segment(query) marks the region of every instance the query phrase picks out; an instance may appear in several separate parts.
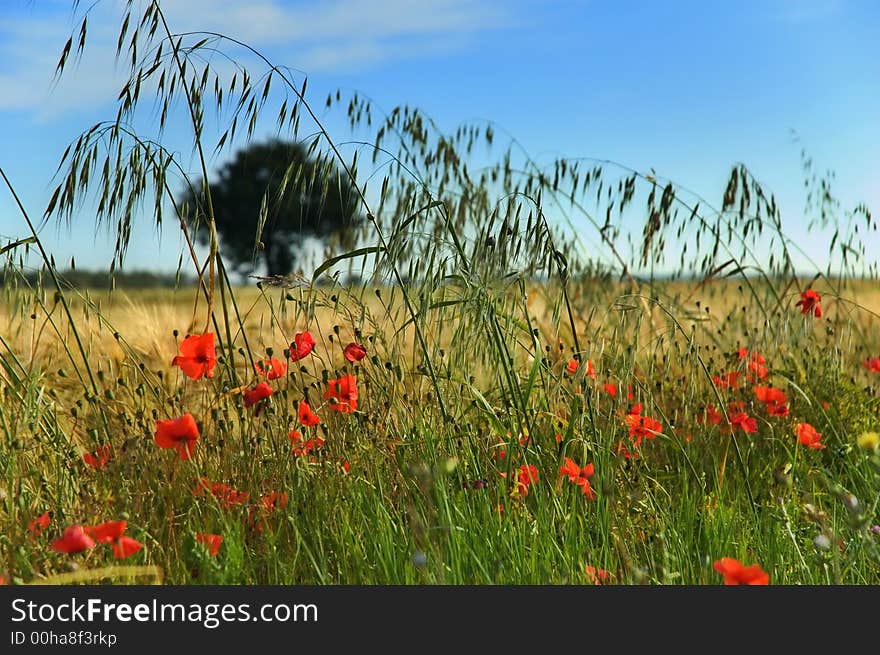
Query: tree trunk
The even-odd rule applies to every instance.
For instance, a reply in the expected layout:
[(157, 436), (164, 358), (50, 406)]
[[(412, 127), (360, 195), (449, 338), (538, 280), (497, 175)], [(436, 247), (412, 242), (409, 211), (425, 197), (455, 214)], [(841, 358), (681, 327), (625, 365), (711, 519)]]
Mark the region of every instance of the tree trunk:
[(293, 266), (293, 257), (289, 245), (281, 238), (274, 235), (264, 235), (265, 250), (264, 251), (267, 270), (267, 275), (287, 275), (291, 273)]

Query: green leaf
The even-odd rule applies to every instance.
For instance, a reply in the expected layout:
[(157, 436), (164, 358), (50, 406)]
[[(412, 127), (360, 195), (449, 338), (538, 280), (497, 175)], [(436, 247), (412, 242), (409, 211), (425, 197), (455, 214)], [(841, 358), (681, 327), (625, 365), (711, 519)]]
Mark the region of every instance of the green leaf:
[(366, 255), (383, 252), (385, 250), (380, 246), (372, 246), (354, 250), (329, 259), (322, 263), (315, 271), (312, 278), (313, 283), (326, 271), (336, 264), (347, 259), (352, 259)]

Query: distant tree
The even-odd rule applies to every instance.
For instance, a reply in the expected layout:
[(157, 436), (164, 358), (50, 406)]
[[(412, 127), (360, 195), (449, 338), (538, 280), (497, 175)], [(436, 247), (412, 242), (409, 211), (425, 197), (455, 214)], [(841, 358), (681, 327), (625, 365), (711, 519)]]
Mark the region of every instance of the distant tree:
[[(219, 179), (209, 185), (221, 252), (237, 272), (244, 274), (253, 272), (261, 256), (269, 275), (286, 275), (292, 272), (297, 254), (305, 238), (311, 236), (326, 242), (331, 240), (348, 249), (354, 244), (356, 228), (361, 221), (359, 195), (346, 176), (331, 159), (322, 155), (311, 156), (302, 144), (273, 140), (268, 142), (252, 144), (241, 150), (219, 172)], [(180, 197), (187, 221), (194, 229), (198, 241), (206, 245), (210, 239), (205, 220), (207, 205), (200, 185), (184, 190)]]

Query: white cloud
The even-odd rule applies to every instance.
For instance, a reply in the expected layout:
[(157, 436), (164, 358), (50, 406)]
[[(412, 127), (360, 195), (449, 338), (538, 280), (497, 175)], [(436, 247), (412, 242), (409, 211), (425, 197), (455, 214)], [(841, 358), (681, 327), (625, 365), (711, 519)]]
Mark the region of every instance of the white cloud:
[(822, 21), (830, 18), (839, 13), (843, 7), (843, 0), (778, 0), (776, 14), (779, 19), (787, 23), (800, 23)]
[[(309, 72), (352, 72), (385, 61), (465, 48), (471, 36), (482, 31), (502, 28), (510, 24), (511, 15), (490, 0), (347, 0), (295, 2), (280, 0), (166, 0), (161, 4), (173, 32), (208, 31), (226, 34), (259, 49), (271, 48), (273, 62)], [(113, 100), (121, 87), (125, 65), (112, 65), (121, 17), (119, 2), (99, 3), (90, 15), (85, 56), (77, 65), (69, 60), (67, 73), (58, 86), (51, 86), (54, 70), (66, 39), (78, 26), (67, 3), (44, 5), (38, 17), (11, 17), (0, 23), (0, 110), (34, 110), (43, 115), (88, 108)]]
[(163, 6), (170, 20), (181, 29), (201, 29), (237, 35), (243, 40), (267, 44), (288, 43), (292, 45), (322, 41), (341, 43), (351, 40), (381, 40), (394, 37), (419, 35), (438, 36), (448, 33), (473, 32), (502, 24), (505, 14), (484, 0), (342, 0), (319, 2), (282, 3), (277, 0), (256, 0), (246, 4), (232, 0), (165, 0)]

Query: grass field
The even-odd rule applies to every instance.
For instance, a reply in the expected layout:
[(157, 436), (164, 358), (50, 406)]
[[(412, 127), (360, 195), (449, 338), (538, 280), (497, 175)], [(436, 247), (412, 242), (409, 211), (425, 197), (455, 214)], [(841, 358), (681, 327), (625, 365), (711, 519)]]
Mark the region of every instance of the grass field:
[[(712, 564), (725, 557), (760, 566), (773, 584), (880, 584), (877, 445), (867, 433), (880, 429), (877, 374), (864, 364), (880, 353), (876, 327), (879, 293), (867, 282), (821, 291), (822, 318), (801, 314), (795, 289), (768, 318), (740, 282), (662, 283), (641, 290), (595, 281), (569, 285), (580, 350), (576, 349), (553, 284), (483, 289), (491, 315), (454, 304), (430, 311), (423, 324), (435, 364), (436, 387), (424, 369), (411, 331), (404, 330), (399, 290), (358, 288), (236, 289), (236, 302), (246, 331), (233, 334), (235, 359), (219, 357), (211, 377), (190, 378), (173, 363), (185, 335), (204, 332), (192, 323), (194, 290), (71, 294), (70, 308), (87, 363), (74, 346), (73, 330), (50, 292), (7, 289), (2, 324), (2, 567), (8, 580), (272, 584), (345, 583), (641, 583), (716, 584), (723, 580)], [(142, 546), (123, 560), (113, 556), (118, 533), (75, 555), (51, 548), (68, 526), (126, 520), (124, 535)], [(188, 413), (196, 419), (198, 435), (190, 460), (157, 445), (158, 422)], [(339, 411), (327, 383), (348, 374), (356, 378), (356, 412)], [(273, 356), (287, 366), (284, 376), (265, 381), (253, 368), (243, 344), (260, 360)], [(317, 343), (312, 352), (294, 363), (287, 355), (296, 334), (309, 331)], [(809, 423), (822, 435), (817, 448), (798, 440), (799, 423)], [(272, 395), (247, 407), (244, 393), (267, 381)], [(363, 344), (366, 357), (351, 363), (342, 353), (349, 341)], [(320, 424), (305, 427), (297, 410), (306, 398)], [(223, 537), (215, 557), (196, 537), (202, 533)], [(784, 398), (762, 403), (754, 388), (779, 388)], [(510, 361), (501, 365), (490, 342), (500, 335)], [(447, 288), (440, 300), (460, 297), (461, 289)], [(48, 511), (46, 526), (31, 523)], [(82, 457), (95, 452), (92, 467)]]
[[(329, 94), (314, 110), (299, 70), (272, 62), (233, 36), (172, 30), (158, 0), (121, 3), (116, 68), (126, 77), (113, 114), (83, 131), (60, 156), (47, 207), (25, 207), (4, 168), (0, 179), (17, 209), (9, 242), (0, 245), (0, 581), (9, 583), (338, 584), (880, 584), (880, 296), (876, 222), (865, 204), (846, 210), (803, 153), (806, 202), (798, 231), (828, 248), (818, 264), (786, 232), (779, 205), (742, 163), (734, 166), (718, 203), (669, 180), (602, 159), (575, 157), (540, 164), (493, 122), (466, 123), (447, 135), (421, 110), (405, 105), (384, 113), (362, 94)], [(39, 235), (48, 224), (73, 224), (115, 235), (111, 270), (122, 269), (135, 222), (180, 227), (180, 273), (199, 285), (180, 289), (83, 291), (66, 282)], [(208, 179), (217, 163), (265, 133), (289, 140), (301, 157), (230, 181), (222, 194)], [(61, 51), (54, 77), (65, 76), (93, 37), (86, 24), (97, 3), (74, 3), (75, 29)], [(296, 262), (306, 276), (283, 284), (234, 285), (227, 271), (289, 271)], [(304, 234), (324, 243), (314, 269), (293, 257), (306, 247)], [(352, 134), (330, 135), (324, 120), (336, 112)]]

